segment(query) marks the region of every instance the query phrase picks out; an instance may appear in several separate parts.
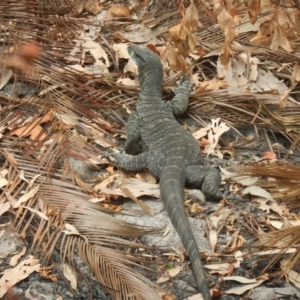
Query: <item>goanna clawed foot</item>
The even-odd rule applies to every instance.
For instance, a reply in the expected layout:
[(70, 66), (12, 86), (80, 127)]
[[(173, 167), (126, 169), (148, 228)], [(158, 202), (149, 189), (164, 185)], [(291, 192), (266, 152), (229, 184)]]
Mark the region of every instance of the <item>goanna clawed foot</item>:
[(239, 201), (239, 202), (243, 201), (243, 198), (238, 195), (234, 194), (230, 194), (230, 191), (227, 189), (226, 189), (223, 195), (223, 198), (225, 198), (225, 200), (232, 201)]
[(175, 91), (175, 95), (182, 93), (190, 95), (190, 94), (195, 86), (195, 84), (193, 83), (191, 84), (189, 79), (189, 75), (188, 74), (184, 74), (180, 79), (178, 87)]
[(112, 151), (110, 151), (105, 153), (102, 156), (102, 158), (106, 159), (108, 162), (118, 166), (122, 161), (122, 157), (126, 156), (123, 154)]
[(120, 153), (115, 152), (111, 152), (101, 156), (105, 158), (109, 161), (109, 162), (125, 170), (126, 171), (138, 171), (144, 169), (146, 169), (148, 165), (147, 164), (148, 153), (142, 153), (136, 156), (127, 155)]

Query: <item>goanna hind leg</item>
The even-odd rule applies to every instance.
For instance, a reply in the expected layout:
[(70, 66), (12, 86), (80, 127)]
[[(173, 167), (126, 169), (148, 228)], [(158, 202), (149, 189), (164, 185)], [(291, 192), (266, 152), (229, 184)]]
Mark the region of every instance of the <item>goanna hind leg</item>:
[(198, 165), (193, 166), (189, 166), (185, 169), (186, 185), (188, 187), (201, 189), (205, 196), (212, 200), (219, 200), (223, 198), (223, 193), (219, 189), (222, 178), (220, 172), (215, 168), (208, 166)]

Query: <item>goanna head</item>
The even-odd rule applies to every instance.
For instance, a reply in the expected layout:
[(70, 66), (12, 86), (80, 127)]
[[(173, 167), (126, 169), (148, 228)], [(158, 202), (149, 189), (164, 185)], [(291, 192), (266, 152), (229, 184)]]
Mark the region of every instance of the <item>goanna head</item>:
[(159, 90), (161, 89), (163, 81), (163, 68), (159, 56), (152, 51), (148, 48), (135, 45), (130, 45), (127, 50), (130, 56), (135, 63), (138, 67), (139, 74), (139, 78), (141, 85), (142, 89), (146, 89), (148, 90), (150, 86)]

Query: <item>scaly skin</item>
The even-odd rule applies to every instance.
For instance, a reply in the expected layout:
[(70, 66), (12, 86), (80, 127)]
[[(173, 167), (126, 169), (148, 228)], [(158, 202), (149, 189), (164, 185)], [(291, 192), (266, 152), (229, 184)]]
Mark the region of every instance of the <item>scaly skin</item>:
[(140, 95), (136, 111), (130, 115), (127, 127), (127, 141), (125, 147), (126, 153), (135, 154), (139, 153), (139, 144), (142, 140), (148, 150), (135, 156), (128, 156), (121, 154), (114, 154), (114, 160), (118, 166), (129, 171), (135, 171), (146, 169), (160, 180), (160, 191), (169, 216), (187, 251), (200, 289), (205, 300), (211, 299), (210, 294), (197, 245), (184, 209), (183, 196), (184, 184), (201, 189), (208, 197), (215, 199), (221, 199), (223, 195), (218, 189), (222, 177), (217, 170), (206, 166), (202, 166), (203, 160), (198, 142), (176, 120), (174, 115), (180, 115), (186, 110), (192, 87), (189, 83), (188, 77), (184, 76), (181, 80), (174, 99), (170, 102), (162, 102), (162, 94), (163, 72), (162, 65), (158, 56), (147, 48), (132, 45), (128, 47), (128, 52), (139, 68), (139, 78), (141, 85)]

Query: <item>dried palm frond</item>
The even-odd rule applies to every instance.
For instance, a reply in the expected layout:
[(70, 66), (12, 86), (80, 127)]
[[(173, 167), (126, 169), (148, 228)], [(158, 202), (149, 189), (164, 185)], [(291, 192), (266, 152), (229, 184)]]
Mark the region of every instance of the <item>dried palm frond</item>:
[[(21, 81), (33, 82), (37, 84), (37, 95), (29, 95), (24, 99), (19, 99), (15, 87), (9, 94), (1, 97), (1, 103), (4, 107), (1, 111), (1, 123), (0, 127), (9, 128), (19, 127), (22, 118), (25, 122), (28, 117), (39, 117), (51, 112), (53, 115), (52, 120), (43, 127), (39, 135), (32, 138), (32, 144), (25, 146), (29, 154), (39, 149), (48, 139), (53, 139), (51, 151), (46, 152), (41, 163), (47, 162), (50, 170), (53, 163), (65, 154), (64, 149), (77, 149), (76, 145), (72, 144), (65, 136), (72, 135), (69, 131), (75, 127), (81, 131), (89, 131), (89, 126), (95, 128), (103, 134), (110, 135), (116, 131), (109, 126), (102, 126), (106, 123), (99, 111), (91, 110), (91, 106), (99, 109), (108, 106), (104, 99), (111, 98), (108, 86), (104, 91), (101, 86), (93, 87), (102, 79), (69, 68), (73, 65), (71, 58), (76, 64), (80, 59), (80, 55), (69, 57), (74, 45), (66, 41), (79, 38), (77, 34), (78, 26), (71, 16), (75, 11), (72, 2), (66, 1), (46, 1), (41, 5), (37, 2), (2, 1), (0, 5), (0, 20), (3, 48), (1, 57), (4, 63), (8, 52), (14, 51), (16, 57), (23, 56), (18, 51), (19, 45), (34, 39), (36, 46), (43, 50), (41, 55), (35, 56), (35, 71), (34, 76), (23, 76)], [(21, 78), (14, 73), (14, 82), (19, 82)], [(90, 63), (88, 56), (85, 63)], [(9, 64), (3, 67), (10, 68)], [(61, 139), (65, 140), (61, 144)]]
[(262, 246), (274, 249), (280, 249), (280, 251), (275, 254), (267, 266), (262, 272), (262, 274), (266, 272), (269, 269), (277, 262), (283, 258), (283, 256), (289, 249), (294, 248), (295, 251), (286, 258), (284, 266), (282, 267), (282, 271), (288, 273), (290, 269), (294, 269), (295, 267), (299, 266), (300, 262), (300, 252), (297, 250), (299, 246), (300, 240), (300, 225), (296, 226), (289, 226), (286, 228), (274, 231), (267, 233), (260, 233), (259, 236), (260, 243)]
[[(68, 181), (59, 179), (59, 174), (53, 174), (52, 178), (47, 177), (45, 170), (39, 167), (38, 161), (24, 158), (19, 150), (13, 147), (15, 139), (6, 139), (2, 144), (1, 156), (5, 158), (3, 165), (0, 169), (0, 173), (6, 168), (8, 181), (0, 196), (0, 203), (5, 202), (7, 198), (11, 199), (11, 211), (15, 215), (14, 230), (24, 238), (31, 232), (34, 232), (32, 250), (38, 252), (42, 247), (46, 259), (50, 257), (54, 249), (60, 244), (61, 256), (74, 264), (75, 252), (89, 266), (105, 289), (116, 299), (150, 299), (160, 299), (155, 289), (160, 290), (157, 286), (134, 270), (133, 266), (143, 269), (147, 262), (143, 259), (128, 254), (126, 250), (141, 247), (140, 244), (123, 239), (122, 237), (136, 237), (154, 230), (140, 226), (135, 226), (120, 220), (100, 211), (101, 207), (88, 201), (89, 197), (78, 188)], [(27, 201), (17, 204), (23, 194)], [(20, 172), (24, 172), (22, 177)]]
[[(0, 96), (0, 120), (1, 156), (5, 158), (1, 169), (8, 169), (7, 179), (9, 183), (0, 195), (0, 204), (9, 199), (19, 199), (22, 194), (31, 191), (32, 187), (19, 174), (24, 171), (27, 178), (37, 190), (36, 195), (25, 203), (28, 208), (10, 209), (15, 216), (15, 230), (25, 237), (29, 228), (34, 235), (33, 251), (45, 247), (46, 257), (50, 256), (54, 248), (62, 238), (61, 248), (62, 254), (66, 259), (72, 260), (75, 249), (79, 252), (83, 260), (92, 268), (98, 279), (116, 299), (159, 299), (154, 290), (155, 286), (129, 268), (136, 265), (140, 262), (125, 254), (125, 249), (138, 247), (136, 244), (119, 237), (128, 236), (134, 237), (149, 232), (146, 228), (138, 227), (116, 220), (100, 211), (100, 207), (88, 202), (87, 189), (76, 187), (66, 176), (67, 171), (61, 168), (61, 161), (65, 161), (71, 156), (85, 160), (98, 156), (102, 152), (89, 141), (96, 141), (104, 147), (115, 146), (114, 136), (124, 132), (120, 127), (124, 124), (116, 111), (110, 111), (119, 107), (134, 108), (139, 94), (137, 89), (115, 83), (121, 74), (118, 59), (111, 47), (118, 30), (131, 24), (131, 21), (105, 20), (101, 22), (96, 18), (87, 18), (76, 9), (76, 1), (60, 0), (30, 1), (2, 0), (0, 4), (0, 33), (1, 49), (0, 66), (12, 70), (13, 89), (7, 93)], [(228, 123), (234, 125), (254, 125), (280, 132), (293, 141), (300, 135), (299, 103), (290, 99), (285, 109), (280, 109), (278, 103), (280, 95), (276, 92), (250, 94), (225, 90), (218, 90), (194, 95), (188, 112), (196, 116), (196, 120), (218, 116)], [(104, 48), (111, 63), (110, 73), (105, 73), (100, 66), (94, 74), (87, 72), (88, 67), (94, 64), (95, 60), (88, 51), (84, 52), (80, 51), (81, 43), (87, 36), (81, 33), (105, 26), (105, 35), (101, 31), (94, 40)], [(250, 32), (241, 35), (238, 41), (231, 46), (238, 53), (245, 51), (262, 59), (271, 59), (283, 63), (300, 60), (296, 55), (282, 51), (271, 52), (268, 48), (250, 44), (249, 40), (254, 34)], [(203, 9), (202, 29), (198, 33), (199, 45), (206, 51), (212, 51), (222, 47), (224, 36), (212, 17)], [(22, 45), (32, 41), (41, 51), (29, 62), (35, 67), (33, 72), (26, 72), (22, 55)], [(146, 23), (151, 27), (165, 22), (165, 17), (178, 17), (173, 8), (174, 2), (168, 2), (169, 8), (168, 12), (157, 12), (159, 7), (151, 8), (156, 17), (150, 16)], [(216, 76), (216, 70), (214, 66), (215, 62), (210, 57), (199, 61), (199, 67), (203, 67), (208, 78)], [(17, 64), (5, 65), (5, 61), (11, 57), (22, 58)], [(19, 89), (18, 83), (24, 83), (29, 87), (24, 96)], [(76, 231), (68, 235), (63, 233), (69, 223)], [(48, 218), (39, 218), (30, 209), (43, 212)], [(85, 66), (84, 72), (76, 69), (76, 65)], [(283, 72), (287, 79), (291, 72), (288, 70)], [(174, 25), (173, 19), (166, 26)], [(294, 185), (293, 180), (285, 185)], [(295, 197), (290, 191), (288, 196)], [(153, 1), (159, 6), (161, 2)], [(109, 121), (103, 115), (109, 116)]]
[(271, 180), (262, 180), (257, 183), (262, 187), (269, 190), (271, 192), (274, 199), (279, 199), (283, 201), (287, 201), (291, 203), (291, 205), (296, 206), (298, 201), (300, 197), (300, 181), (299, 177), (300, 171), (300, 166), (287, 163), (278, 163), (274, 163), (254, 164), (244, 167), (238, 169), (241, 173), (255, 177), (271, 178)]
[[(118, 73), (95, 75), (80, 72), (70, 68), (75, 63), (81, 62), (86, 64), (93, 63), (92, 58), (87, 55), (83, 61), (80, 55), (69, 56), (74, 47), (73, 43), (66, 43), (67, 40), (74, 41), (81, 39), (77, 32), (79, 27), (75, 18), (69, 17), (74, 10), (69, 2), (63, 0), (62, 10), (56, 16), (49, 8), (52, 2), (39, 10), (36, 5), (24, 3), (17, 6), (22, 11), (28, 11), (23, 17), (32, 18), (23, 30), (37, 31), (38, 25), (34, 22), (35, 10), (40, 12), (50, 25), (43, 28), (43, 37), (37, 36), (41, 39), (37, 41), (43, 50), (42, 56), (37, 59), (35, 66), (39, 75), (36, 80), (40, 87), (40, 96), (27, 99), (26, 102), (45, 111), (54, 110), (56, 118), (62, 120), (67, 115), (72, 116), (71, 128), (76, 128), (85, 133), (89, 132), (89, 127), (95, 128), (103, 134), (110, 137), (119, 131), (115, 128), (110, 126), (105, 126), (106, 122), (98, 109), (113, 108), (125, 104), (129, 106), (135, 105), (133, 99), (137, 99), (137, 92), (125, 86), (121, 86), (114, 83), (110, 78), (118, 76)], [(247, 126), (251, 124), (270, 129), (280, 132), (293, 141), (299, 133), (299, 103), (289, 101), (287, 107), (284, 111), (278, 106), (279, 94), (266, 93), (248, 94), (217, 90), (196, 95), (192, 99), (189, 112), (197, 116), (196, 120), (213, 116), (220, 117), (228, 123), (234, 125)], [(221, 47), (224, 38), (220, 31), (220, 41), (216, 41), (216, 34), (211, 34), (212, 26), (208, 26), (210, 31), (201, 30), (200, 42), (205, 49), (215, 50)], [(263, 51), (267, 56), (274, 55), (274, 61), (299, 60), (295, 55), (288, 53), (280, 59), (278, 58), (285, 53), (278, 51), (274, 53), (266, 48), (246, 44), (249, 54), (259, 55), (258, 51)], [(10, 10), (11, 22), (5, 25), (5, 29), (9, 34), (8, 42), (12, 43), (16, 40), (24, 41), (24, 36), (13, 28), (20, 26), (17, 22), (18, 9)], [(53, 145), (55, 151), (49, 151), (42, 161), (56, 161), (59, 157), (60, 151), (58, 137)], [(9, 98), (14, 108), (15, 114), (27, 115), (29, 111), (28, 106), (18, 104), (17, 99)], [(5, 124), (13, 117), (7, 112), (12, 110), (12, 106), (7, 105), (1, 112), (2, 120), (0, 125)], [(212, 19), (203, 14), (206, 19), (202, 22), (211, 25)], [(208, 38), (213, 36), (214, 42), (207, 49), (203, 46), (210, 44)], [(235, 45), (234, 46), (238, 53), (246, 50)], [(3, 3), (3, 7), (12, 7), (8, 1)], [(93, 25), (93, 20), (85, 20), (87, 25)], [(51, 138), (50, 129), (46, 134), (47, 140)], [(36, 149), (38, 144), (32, 142)], [(98, 40), (105, 45), (106, 41)], [(115, 56), (108, 50), (112, 58)], [(73, 150), (77, 148), (69, 145)], [(55, 124), (50, 128), (56, 128)], [(68, 18), (68, 22), (63, 23)], [(118, 69), (117, 65), (113, 66)]]
[[(274, 199), (279, 199), (283, 201), (288, 201), (289, 206), (294, 207), (299, 207), (300, 183), (299, 178), (300, 170), (300, 166), (284, 163), (258, 163), (237, 169), (243, 174), (256, 177), (270, 178), (270, 180), (262, 180), (257, 182), (258, 185), (270, 191)], [(269, 249), (281, 249), (272, 258), (267, 267), (261, 272), (263, 273), (277, 262), (282, 259), (283, 255), (290, 249), (299, 247), (300, 239), (300, 226), (298, 225), (294, 226), (290, 225), (288, 220), (285, 220), (285, 228), (284, 228), (266, 233), (260, 229), (258, 233), (260, 245)], [(299, 251), (297, 250), (286, 258), (284, 265), (282, 265), (282, 271), (287, 273), (292, 269), (299, 265), (300, 261)]]
[[(213, 91), (205, 92), (195, 96), (194, 97), (191, 102), (191, 114), (204, 118), (210, 117), (220, 117), (234, 127), (238, 128), (251, 126), (252, 124), (260, 128), (265, 128), (279, 132), (291, 141), (293, 141), (298, 138), (300, 131), (300, 120), (298, 112), (300, 108), (300, 104), (296, 102), (289, 102), (285, 110), (280, 109), (278, 102), (279, 100), (279, 93), (274, 93), (245, 94), (224, 90), (217, 90)], [(277, 103), (273, 100), (277, 98), (278, 99)]]
[[(14, 230), (24, 237), (32, 232), (33, 238), (32, 250), (38, 252), (44, 248), (45, 259), (49, 258), (56, 246), (61, 245), (61, 256), (74, 264), (75, 250), (91, 269), (104, 288), (116, 299), (160, 299), (156, 291), (158, 287), (132, 268), (134, 266), (143, 269), (146, 261), (135, 255), (128, 255), (127, 251), (142, 246), (121, 237), (136, 237), (151, 231), (147, 228), (135, 226), (116, 219), (101, 211), (108, 211), (88, 201), (90, 197), (66, 179), (66, 172), (60, 166), (62, 161), (72, 155), (87, 159), (100, 152), (96, 148), (90, 146), (80, 138), (80, 133), (89, 136), (93, 132), (94, 138), (103, 139), (104, 134), (110, 136), (117, 131), (101, 117), (99, 109), (108, 106), (107, 100), (112, 98), (113, 90), (109, 82), (103, 83), (103, 79), (70, 69), (70, 52), (75, 46), (67, 41), (77, 38), (78, 25), (71, 17), (73, 9), (72, 3), (66, 0), (57, 2), (48, 0), (41, 5), (37, 2), (21, 2), (1, 1), (0, 9), (1, 40), (3, 44), (1, 59), (3, 68), (12, 68), (10, 64), (5, 64), (5, 57), (22, 58), (22, 45), (32, 39), (39, 48), (43, 50), (42, 54), (35, 57), (34, 73), (19, 77), (15, 67), (13, 77), (14, 82), (35, 83), (38, 88), (36, 92), (20, 98), (15, 87), (8, 94), (0, 96), (1, 106), (1, 130), (3, 134), (1, 142), (1, 154), (3, 162), (1, 170), (6, 169), (8, 182), (0, 196), (2, 203), (10, 199), (12, 207), (11, 212), (15, 215)], [(16, 210), (16, 202), (23, 195), (32, 195)], [(24, 67), (21, 59), (16, 65), (24, 72)], [(5, 137), (9, 135), (17, 135), (17, 138)], [(20, 175), (23, 171), (26, 180)], [(75, 61), (81, 58), (74, 56)], [(90, 56), (85, 61), (89, 63)]]

